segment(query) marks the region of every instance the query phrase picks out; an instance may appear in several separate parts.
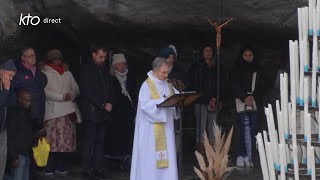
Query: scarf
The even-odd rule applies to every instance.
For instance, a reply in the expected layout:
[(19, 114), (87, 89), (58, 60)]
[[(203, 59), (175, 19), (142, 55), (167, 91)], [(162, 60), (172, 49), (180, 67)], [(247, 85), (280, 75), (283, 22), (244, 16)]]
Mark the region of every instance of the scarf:
[(61, 75), (64, 73), (64, 69), (62, 65), (60, 66), (58, 66), (52, 63), (47, 63), (47, 65), (55, 70)]
[(115, 71), (115, 75), (119, 82), (122, 89), (122, 94), (126, 96), (129, 96), (129, 94), (127, 90), (126, 89), (126, 85), (127, 77), (128, 69), (125, 69), (127, 70), (123, 73), (119, 72), (115, 70), (114, 73)]

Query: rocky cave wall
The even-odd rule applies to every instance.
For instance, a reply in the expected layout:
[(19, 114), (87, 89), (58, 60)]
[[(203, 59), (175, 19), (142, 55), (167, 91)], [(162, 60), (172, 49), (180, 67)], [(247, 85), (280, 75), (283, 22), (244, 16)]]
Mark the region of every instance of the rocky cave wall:
[[(132, 65), (142, 77), (149, 68), (151, 62), (162, 46), (172, 43), (178, 47), (178, 60), (187, 69), (188, 65), (194, 61), (194, 52), (203, 44), (210, 42), (214, 44), (215, 32), (212, 26), (207, 22), (206, 17), (216, 21), (219, 14), (220, 0), (179, 0), (175, 1), (163, 0), (141, 0), (137, 1), (113, 0), (71, 0), (67, 1), (59, 0), (0, 0), (0, 60), (18, 55), (21, 47), (25, 45), (32, 45), (37, 51), (39, 61), (49, 48), (58, 48), (62, 50), (66, 58), (76, 70), (80, 60), (88, 59), (88, 48), (90, 43), (94, 41), (104, 42), (111, 50), (124, 52)], [(222, 10), (223, 22), (233, 16), (233, 21), (223, 29), (222, 40), (221, 62), (226, 70), (231, 73), (230, 70), (241, 46), (248, 43), (253, 44), (257, 50), (257, 54), (264, 68), (269, 74), (267, 78), (273, 80), (278, 67), (283, 67), (288, 60), (288, 39), (297, 39), (297, 8), (306, 5), (307, 1), (299, 0), (245, 0), (241, 1), (229, 0), (222, 0)], [(21, 13), (35, 15), (41, 18), (61, 18), (61, 24), (47, 24), (41, 23), (36, 26), (29, 25), (25, 26), (19, 26), (19, 20)]]

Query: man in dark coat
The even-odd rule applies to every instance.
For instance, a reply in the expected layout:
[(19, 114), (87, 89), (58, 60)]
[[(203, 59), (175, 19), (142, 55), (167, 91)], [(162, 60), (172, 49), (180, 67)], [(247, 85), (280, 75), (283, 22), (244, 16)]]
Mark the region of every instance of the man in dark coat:
[(33, 100), (31, 106), (32, 118), (37, 119), (41, 124), (44, 120), (45, 108), (45, 99), (46, 101), (44, 89), (47, 84), (47, 79), (46, 75), (36, 68), (36, 55), (34, 49), (30, 47), (27, 47), (21, 50), (21, 59), (15, 60), (15, 64), (17, 68), (17, 72), (13, 80), (13, 86), (15, 91), (22, 89), (24, 89), (30, 92)]
[(84, 133), (85, 131), (82, 147), (82, 160), (83, 176), (87, 178), (98, 178), (106, 176), (103, 169), (104, 149), (104, 138), (107, 127), (111, 120), (111, 112), (113, 108), (114, 100), (114, 90), (112, 86), (112, 81), (105, 65), (105, 59), (107, 55), (106, 49), (102, 46), (94, 45), (91, 50), (92, 54), (92, 59), (87, 63), (80, 66), (80, 81), (79, 85), (80, 89), (81, 106), (84, 122)]
[(0, 68), (0, 79), (1, 77), (0, 86), (0, 179), (2, 179), (6, 165), (7, 153), (7, 134), (6, 130), (7, 112), (7, 106), (8, 106), (15, 103), (16, 102), (12, 102), (14, 98), (14, 95), (11, 87), (11, 81), (16, 72), (16, 68), (13, 62), (13, 60), (9, 60), (3, 64)]

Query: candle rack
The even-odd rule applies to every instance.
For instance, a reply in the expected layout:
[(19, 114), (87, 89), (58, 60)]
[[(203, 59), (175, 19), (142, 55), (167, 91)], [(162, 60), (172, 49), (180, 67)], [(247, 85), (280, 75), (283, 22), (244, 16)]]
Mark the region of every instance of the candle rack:
[[(318, 134), (312, 134), (311, 137), (311, 145), (315, 147), (320, 147), (320, 143), (319, 139)], [(307, 142), (304, 139), (304, 134), (297, 134), (296, 139), (297, 137), (297, 145), (303, 146), (307, 146)], [(292, 144), (292, 139), (291, 135), (289, 135), (289, 139), (287, 139), (285, 140), (286, 144)]]
[[(303, 169), (299, 169), (299, 180), (311, 180), (311, 175), (307, 174), (307, 169), (305, 168)], [(286, 173), (286, 179), (291, 179), (295, 177), (294, 170), (291, 164), (288, 164), (288, 171)], [(316, 179), (320, 179), (320, 168), (317, 168), (316, 171)], [(276, 175), (281, 175), (281, 171), (277, 170), (274, 171), (276, 171)], [(289, 169), (289, 165), (291, 166)]]
[[(312, 71), (310, 70), (306, 72), (304, 72), (304, 76), (311, 77), (312, 77)], [(316, 77), (320, 77), (320, 72), (316, 72)]]
[[(310, 113), (315, 113), (313, 112), (319, 111), (319, 107), (317, 106), (314, 107), (310, 104), (312, 103), (309, 103), (308, 110)], [(297, 105), (297, 107), (296, 105), (297, 110), (304, 110), (304, 106)]]

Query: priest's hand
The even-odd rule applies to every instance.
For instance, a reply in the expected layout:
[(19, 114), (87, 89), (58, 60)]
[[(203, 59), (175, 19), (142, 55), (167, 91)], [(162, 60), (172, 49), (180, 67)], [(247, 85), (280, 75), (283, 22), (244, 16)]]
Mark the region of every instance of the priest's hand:
[(112, 104), (108, 103), (106, 103), (105, 106), (105, 110), (109, 112), (112, 110)]

